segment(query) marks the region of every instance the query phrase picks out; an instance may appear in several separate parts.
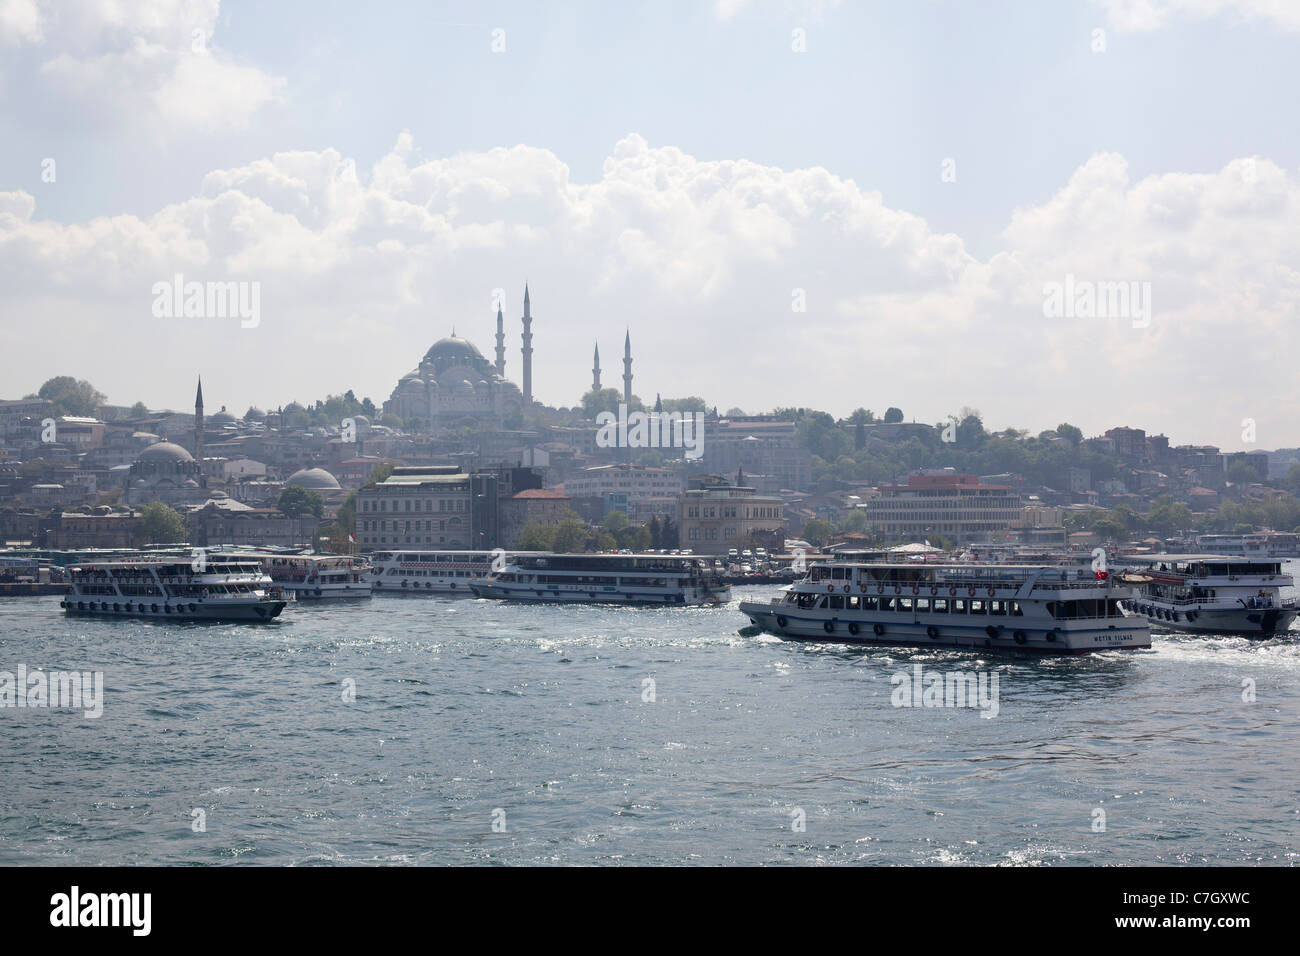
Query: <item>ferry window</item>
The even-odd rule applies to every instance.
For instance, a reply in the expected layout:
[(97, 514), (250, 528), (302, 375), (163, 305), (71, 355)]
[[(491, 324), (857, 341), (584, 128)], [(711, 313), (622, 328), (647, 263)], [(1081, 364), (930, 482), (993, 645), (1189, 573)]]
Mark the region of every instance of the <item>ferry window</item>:
[(972, 599), (970, 602), (970, 614), (983, 614), (987, 613), (986, 601), (980, 599)]
[(824, 596), (817, 605), (817, 609), (826, 609), (827, 605), (827, 600)]
[(952, 613), (967, 613), (968, 611), (966, 599), (961, 598), (953, 599), (952, 606)]
[(997, 600), (994, 600), (988, 603), (990, 604), (989, 613), (993, 615), (1006, 615), (1007, 611), (1006, 602)]
[(948, 599), (944, 598), (935, 598), (933, 602), (933, 612), (946, 614), (948, 611)]
[(835, 567), (831, 569), (831, 577), (835, 580), (842, 580), (845, 576), (845, 569), (840, 567)]
[(829, 598), (829, 608), (833, 609), (844, 610), (844, 597), (836, 595)]
[(915, 603), (917, 612), (928, 612), (930, 609), (930, 598), (917, 598)]
[(878, 600), (876, 597), (865, 597), (863, 600), (863, 608), (866, 610), (875, 611), (879, 609)]
[(896, 610), (896, 603), (897, 599), (890, 597), (880, 599), (880, 605), (879, 609), (883, 611), (892, 611)]
[(1012, 616), (1023, 616), (1023, 609), (1017, 600), (1010, 602)]
[(857, 595), (853, 595), (846, 598), (847, 603), (846, 605), (847, 609), (856, 610), (860, 608), (860, 599)]
[(898, 598), (898, 610), (911, 613), (913, 604), (913, 600), (909, 597)]

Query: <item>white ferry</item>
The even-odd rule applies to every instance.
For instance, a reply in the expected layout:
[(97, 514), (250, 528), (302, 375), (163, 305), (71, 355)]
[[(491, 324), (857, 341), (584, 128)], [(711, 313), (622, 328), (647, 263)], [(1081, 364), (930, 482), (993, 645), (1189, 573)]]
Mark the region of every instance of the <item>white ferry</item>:
[(651, 554), (568, 554), (533, 553), (515, 555), (504, 568), (470, 584), (478, 597), (519, 601), (675, 605), (715, 605), (730, 601), (730, 588), (707, 560), (695, 557)]
[(1295, 584), (1292, 576), (1283, 572), (1280, 560), (1264, 560), (1224, 555), (1192, 554), (1156, 554), (1122, 559), (1129, 567), (1120, 579), (1140, 587), (1137, 596), (1125, 602), (1126, 609), (1160, 627), (1184, 632), (1239, 635), (1262, 638), (1286, 635), (1299, 610), (1295, 598), (1281, 593)]
[(1062, 654), (1150, 647), (1150, 629), (1146, 623), (1124, 615), (1118, 602), (1134, 595), (1133, 589), (1091, 571), (1057, 566), (885, 563), (838, 559), (830, 564), (811, 567), (806, 577), (768, 602), (740, 601), (740, 609), (758, 628), (781, 637), (885, 645), (939, 646)]
[(275, 583), (301, 601), (348, 598), (369, 598), (372, 594), (372, 585), (366, 574), (367, 569), (362, 560), (348, 555), (279, 555), (257, 554), (262, 566)]
[(471, 595), (470, 583), (482, 578), (491, 572), (495, 559), (499, 569), (505, 565), (505, 551), (377, 551), (370, 555), (371, 569), (367, 577), (376, 593), (399, 594), (454, 594)]
[(269, 621), (281, 614), (287, 598), (253, 557), (205, 557), (202, 561), (188, 556), (183, 558), (109, 561), (68, 568), (69, 585), (61, 604), (67, 614), (176, 620)]
[(1242, 534), (1210, 534), (1198, 535), (1193, 546), (1211, 555), (1239, 556), (1263, 559), (1280, 559), (1300, 557), (1300, 534), (1280, 532), (1258, 532)]

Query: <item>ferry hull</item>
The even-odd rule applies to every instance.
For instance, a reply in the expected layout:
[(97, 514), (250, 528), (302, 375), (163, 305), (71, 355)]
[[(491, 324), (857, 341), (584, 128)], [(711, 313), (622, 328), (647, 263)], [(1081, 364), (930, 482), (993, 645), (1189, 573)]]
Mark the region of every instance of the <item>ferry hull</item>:
[(1266, 608), (1262, 609), (1206, 609), (1197, 611), (1194, 621), (1184, 619), (1174, 622), (1148, 615), (1138, 615), (1149, 621), (1151, 627), (1166, 631), (1198, 634), (1245, 637), (1250, 639), (1263, 640), (1288, 636), (1291, 625), (1300, 611), (1294, 608)]
[(1122, 621), (1093, 627), (1051, 627), (1029, 623), (1001, 626), (973, 624), (953, 624), (951, 620), (898, 620), (885, 617), (848, 617), (844, 611), (834, 612), (742, 601), (739, 609), (761, 630), (783, 638), (863, 645), (947, 647), (985, 651), (1029, 653), (1049, 655), (1071, 655), (1118, 649), (1146, 649), (1151, 645), (1149, 628), (1144, 624), (1137, 626)]
[(127, 610), (127, 604), (119, 601), (115, 610), (114, 602), (99, 601), (79, 601), (73, 596), (61, 602), (68, 616), (101, 617), (158, 620), (173, 622), (194, 621), (232, 621), (261, 623), (276, 619), (287, 603), (281, 600), (269, 600), (237, 604), (190, 602), (164, 605), (149, 603), (142, 604), (130, 602), (131, 610)]

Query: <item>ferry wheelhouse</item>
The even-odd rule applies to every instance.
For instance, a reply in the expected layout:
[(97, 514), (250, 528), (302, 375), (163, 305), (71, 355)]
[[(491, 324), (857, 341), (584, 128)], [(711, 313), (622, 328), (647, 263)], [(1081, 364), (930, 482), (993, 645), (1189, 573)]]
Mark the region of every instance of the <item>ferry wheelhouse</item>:
[(372, 594), (372, 585), (366, 574), (367, 569), (362, 560), (348, 555), (257, 555), (263, 568), (277, 585), (294, 595), (297, 600), (315, 600), (349, 598), (369, 598)]
[(740, 609), (761, 630), (787, 638), (886, 645), (935, 646), (1058, 654), (1075, 654), (1112, 649), (1149, 648), (1150, 630), (1146, 623), (1124, 615), (1118, 603), (1134, 595), (1133, 589), (1084, 569), (1057, 566), (897, 563), (876, 563), (839, 559), (831, 563), (812, 567), (803, 579), (768, 602), (740, 601)]
[(730, 601), (730, 588), (708, 560), (699, 557), (650, 554), (564, 554), (535, 553), (515, 555), (503, 569), (471, 583), (472, 590), (479, 597), (518, 601), (663, 605), (715, 605)]
[[(371, 569), (367, 577), (376, 593), (395, 594), (451, 594), (472, 595), (470, 584), (491, 572), (494, 559), (503, 559), (503, 551), (377, 551), (370, 555)], [(503, 566), (503, 560), (498, 560), (498, 567)]]
[(1121, 579), (1140, 588), (1135, 598), (1125, 601), (1125, 608), (1159, 628), (1196, 633), (1239, 635), (1264, 639), (1287, 634), (1299, 610), (1294, 596), (1283, 596), (1282, 589), (1294, 586), (1294, 577), (1283, 572), (1281, 561), (1244, 558), (1230, 555), (1186, 554), (1157, 554), (1123, 559), (1128, 566)]
[(254, 557), (206, 557), (202, 560), (184, 558), (110, 561), (69, 568), (69, 585), (61, 604), (67, 614), (171, 620), (236, 621), (264, 622), (272, 620), (282, 612), (287, 599)]

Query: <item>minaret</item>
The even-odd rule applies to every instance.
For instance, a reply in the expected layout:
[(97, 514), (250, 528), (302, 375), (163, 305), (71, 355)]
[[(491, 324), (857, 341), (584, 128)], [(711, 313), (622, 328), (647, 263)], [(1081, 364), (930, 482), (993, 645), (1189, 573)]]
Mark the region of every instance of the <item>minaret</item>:
[(597, 343), (594, 352), (593, 380), (592, 389), (595, 393), (601, 391), (600, 372), (600, 365), (598, 345)]
[(498, 375), (503, 378), (505, 373), (505, 337), (503, 329), (503, 317), (501, 308), (499, 303), (497, 317), (496, 342), (496, 370)]
[(531, 409), (533, 404), (531, 374), (532, 341), (530, 303), (528, 287), (526, 283), (524, 302), (522, 346), (523, 365), (522, 382), (525, 413)]
[(632, 372), (631, 370), (632, 362), (630, 342), (630, 329), (625, 337), (625, 353), (623, 361), (625, 371), (623, 376), (624, 386), (624, 403), (630, 406), (632, 401)]
[(204, 421), (203, 400), (200, 374), (198, 381), (195, 403), (195, 459), (199, 464), (200, 470), (199, 481), (201, 485), (206, 485), (206, 480), (202, 471), (204, 444)]

